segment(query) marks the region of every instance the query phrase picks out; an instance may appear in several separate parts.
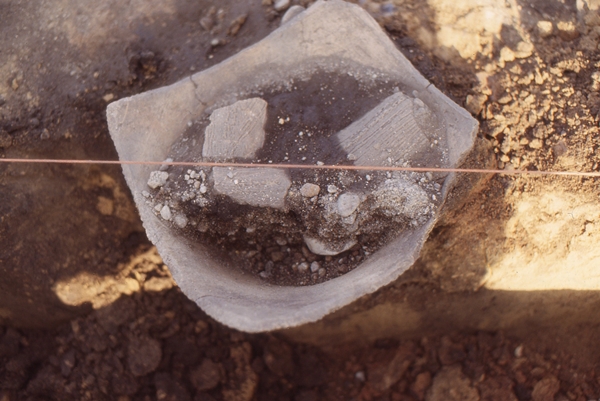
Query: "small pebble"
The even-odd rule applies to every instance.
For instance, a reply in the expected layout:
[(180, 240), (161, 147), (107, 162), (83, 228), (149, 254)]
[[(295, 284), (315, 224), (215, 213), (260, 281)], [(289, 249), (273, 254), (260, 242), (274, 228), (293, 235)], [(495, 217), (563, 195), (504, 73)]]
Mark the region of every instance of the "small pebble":
[(277, 0), (274, 5), (274, 9), (277, 11), (282, 11), (287, 9), (290, 5), (290, 0)]
[(297, 267), (298, 271), (302, 273), (307, 272), (309, 268), (309, 264), (306, 262), (301, 262)]
[(331, 184), (327, 186), (327, 189), (328, 193), (333, 194), (338, 192), (338, 188), (334, 185)]
[(312, 273), (319, 271), (320, 267), (321, 268), (319, 263), (315, 261), (316, 262), (312, 262), (310, 266), (311, 272), (314, 272)]
[(146, 197), (147, 199), (150, 195), (150, 193), (146, 191), (142, 191), (142, 196)]
[(514, 353), (514, 354), (516, 358), (521, 358), (523, 355), (523, 345), (519, 345), (519, 346), (515, 348)]
[(318, 271), (319, 276), (323, 277), (326, 273), (326, 270), (324, 268), (320, 268)]
[(366, 380), (366, 377), (364, 372), (363, 371), (359, 371), (355, 373), (355, 377), (358, 381), (363, 382), (367, 381)]
[(300, 188), (300, 192), (303, 197), (311, 198), (319, 194), (320, 190), (320, 188), (318, 185), (310, 183), (306, 183)]
[(201, 184), (199, 188), (200, 193), (205, 194), (207, 192), (208, 188), (203, 184)]
[(160, 213), (161, 217), (165, 220), (171, 220), (172, 216), (171, 210), (170, 210), (169, 206), (165, 205), (165, 207), (164, 205), (160, 211)]

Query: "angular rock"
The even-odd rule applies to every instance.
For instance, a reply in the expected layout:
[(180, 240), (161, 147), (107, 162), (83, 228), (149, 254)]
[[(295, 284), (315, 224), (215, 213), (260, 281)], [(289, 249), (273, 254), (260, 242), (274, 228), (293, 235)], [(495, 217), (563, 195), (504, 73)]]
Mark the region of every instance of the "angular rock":
[(206, 129), (202, 153), (202, 157), (220, 160), (229, 160), (235, 158), (252, 158), (263, 145), (265, 136), (264, 126), (267, 116), (267, 102), (259, 98), (254, 98), (235, 102), (231, 105), (213, 111), (210, 117), (211, 122)]
[(269, 168), (235, 168), (215, 167), (213, 170), (214, 188), (217, 193), (228, 196), (238, 203), (261, 207), (270, 207), (278, 209), (283, 209), (285, 205), (285, 197), (290, 186), (291, 182), (285, 171), (281, 169)]
[(342, 149), (354, 159), (354, 164), (364, 166), (381, 166), (390, 164), (388, 159), (391, 158), (392, 162), (408, 160), (430, 149), (430, 142), (428, 136), (422, 128), (422, 124), (419, 119), (433, 119), (428, 107), (421, 100), (409, 97), (399, 91), (386, 99), (360, 119), (349, 126), (336, 135)]

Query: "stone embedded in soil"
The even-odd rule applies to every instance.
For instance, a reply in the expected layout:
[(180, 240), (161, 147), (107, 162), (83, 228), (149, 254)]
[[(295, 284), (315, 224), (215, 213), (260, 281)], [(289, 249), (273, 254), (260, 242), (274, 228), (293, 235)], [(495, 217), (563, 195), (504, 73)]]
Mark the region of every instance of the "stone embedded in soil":
[(350, 193), (345, 193), (340, 195), (337, 201), (337, 210), (339, 215), (343, 217), (347, 217), (351, 215), (356, 211), (361, 202), (360, 196), (358, 194)]
[(363, 117), (340, 132), (336, 136), (343, 150), (354, 159), (354, 165), (378, 166), (389, 165), (389, 157), (394, 162), (401, 160), (409, 160), (418, 154), (430, 148), (430, 142), (426, 134), (421, 127), (420, 119), (432, 119), (429, 109), (420, 99), (409, 97), (401, 92), (397, 92), (387, 98)]
[(300, 188), (300, 192), (303, 197), (307, 197), (310, 198), (318, 195), (320, 191), (320, 189), (319, 185), (314, 184), (310, 183), (306, 183)]
[(552, 35), (554, 30), (553, 22), (549, 21), (541, 20), (542, 21), (538, 21), (536, 26), (538, 33), (542, 38), (546, 38)]
[(197, 391), (206, 391), (215, 388), (221, 382), (222, 376), (222, 369), (221, 365), (216, 363), (209, 359), (204, 359), (201, 364), (190, 372), (190, 381)]
[(130, 342), (128, 348), (128, 365), (132, 374), (137, 377), (143, 376), (156, 370), (160, 363), (162, 356), (162, 351), (160, 343), (157, 340), (147, 337), (134, 338), (130, 338)]
[(231, 105), (213, 111), (210, 117), (210, 123), (206, 128), (202, 153), (202, 157), (222, 160), (228, 160), (236, 158), (252, 158), (263, 145), (265, 137), (264, 127), (267, 117), (267, 102), (259, 98), (254, 98), (235, 102)]
[(560, 389), (560, 381), (554, 376), (549, 376), (539, 381), (534, 387), (532, 393), (532, 401), (551, 401), (555, 399), (555, 395)]
[(319, 255), (328, 256), (333, 256), (348, 250), (354, 246), (357, 242), (354, 238), (341, 245), (337, 245), (312, 237), (305, 235), (303, 238), (305, 243), (308, 247), (312, 253)]
[(238, 203), (261, 207), (269, 207), (277, 209), (282, 209), (285, 205), (285, 197), (291, 185), (291, 180), (283, 169), (269, 168), (233, 168), (215, 167), (213, 170), (214, 188), (217, 193), (228, 196)]

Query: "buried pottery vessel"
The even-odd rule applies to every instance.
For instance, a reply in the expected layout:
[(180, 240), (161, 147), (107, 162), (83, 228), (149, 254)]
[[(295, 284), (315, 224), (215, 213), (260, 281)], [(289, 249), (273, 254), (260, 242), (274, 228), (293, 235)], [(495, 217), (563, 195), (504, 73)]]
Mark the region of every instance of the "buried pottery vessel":
[[(113, 102), (107, 110), (109, 128), (121, 161), (224, 162), (354, 166), (455, 168), (472, 148), (478, 123), (420, 75), (364, 9), (339, 0), (319, 1), (306, 10), (287, 17), (285, 23), (263, 40), (219, 64), (172, 85)], [(274, 330), (314, 321), (395, 280), (415, 262), (454, 180), (454, 174), (422, 174), (391, 171), (363, 171), (303, 170), (275, 167), (219, 166), (196, 168), (126, 164), (122, 169), (137, 205), (148, 236), (155, 245), (182, 291), (215, 319), (231, 327), (250, 332)], [(281, 252), (274, 246), (269, 260), (256, 262), (255, 275), (236, 266), (257, 253), (235, 247), (241, 243), (264, 248), (255, 242), (272, 234)], [(356, 262), (341, 274), (332, 267), (339, 258)], [(278, 281), (279, 270), (300, 276), (297, 282)], [(292, 251), (294, 240), (302, 251)], [(366, 242), (375, 238), (381, 239), (374, 245)]]

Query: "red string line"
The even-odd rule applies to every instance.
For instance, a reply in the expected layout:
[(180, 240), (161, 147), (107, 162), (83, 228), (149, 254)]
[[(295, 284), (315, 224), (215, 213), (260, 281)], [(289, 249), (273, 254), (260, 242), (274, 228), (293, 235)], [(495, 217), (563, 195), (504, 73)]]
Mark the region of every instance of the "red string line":
[(482, 169), (464, 168), (409, 167), (389, 166), (366, 166), (344, 165), (317, 165), (295, 164), (257, 163), (215, 162), (188, 162), (146, 161), (125, 161), (103, 160), (80, 160), (58, 159), (34, 159), (0, 158), (0, 163), (73, 164), (127, 165), (152, 165), (161, 166), (165, 165), (176, 166), (199, 167), (250, 167), (296, 169), (350, 170), (361, 171), (395, 171), (418, 172), (463, 173), (516, 175), (557, 176), (592, 177), (600, 177), (600, 172), (555, 171), (521, 170)]

